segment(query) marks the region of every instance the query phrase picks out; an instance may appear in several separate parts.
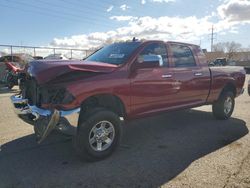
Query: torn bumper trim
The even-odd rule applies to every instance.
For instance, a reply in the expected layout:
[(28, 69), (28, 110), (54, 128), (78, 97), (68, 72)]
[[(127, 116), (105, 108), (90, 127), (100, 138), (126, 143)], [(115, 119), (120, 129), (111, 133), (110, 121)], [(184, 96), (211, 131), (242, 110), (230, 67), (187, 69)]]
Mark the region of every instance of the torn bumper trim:
[[(72, 109), (74, 110), (64, 111), (55, 109), (53, 110), (43, 109), (38, 107), (34, 105), (29, 105), (27, 99), (22, 99), (22, 95), (15, 95), (11, 96), (11, 101), (14, 107), (14, 111), (19, 115), (27, 115), (32, 114), (34, 118), (33, 119), (34, 121), (39, 122), (39, 120), (44, 119), (48, 119), (47, 123), (43, 124), (44, 128), (41, 130), (44, 130), (37, 135), (38, 139), (38, 143), (41, 143), (59, 123), (60, 118), (66, 116), (68, 116), (75, 113), (79, 113), (80, 112), (80, 108)], [(36, 122), (35, 125), (36, 127)]]
[[(50, 110), (40, 108), (34, 105), (29, 105), (28, 103), (28, 99), (22, 99), (22, 96), (20, 95), (14, 95), (10, 97), (11, 99), (12, 104), (14, 105), (14, 109), (15, 113), (19, 115), (32, 114), (37, 114), (43, 116), (50, 116), (52, 113), (52, 111)], [(59, 111), (60, 117), (62, 117), (70, 115), (74, 113), (78, 113), (80, 112), (80, 108), (76, 108), (76, 109), (66, 111), (62, 110)]]
[(16, 114), (20, 115), (31, 114), (31, 111), (29, 107), (28, 106), (28, 100), (26, 99), (21, 99), (23, 98), (19, 95), (14, 95), (10, 97), (11, 99), (12, 104), (14, 105), (14, 110)]
[(59, 121), (60, 117), (59, 111), (55, 110), (51, 116), (50, 120), (48, 124), (42, 134), (43, 135), (39, 135), (37, 142), (40, 144), (51, 132), (54, 128), (55, 130), (56, 125)]
[(244, 88), (242, 88), (240, 92), (240, 95), (244, 93)]

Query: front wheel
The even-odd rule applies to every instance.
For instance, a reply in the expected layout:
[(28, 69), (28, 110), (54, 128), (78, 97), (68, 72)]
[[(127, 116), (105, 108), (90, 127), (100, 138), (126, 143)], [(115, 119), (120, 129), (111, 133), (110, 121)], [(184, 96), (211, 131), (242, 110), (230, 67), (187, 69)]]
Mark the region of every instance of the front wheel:
[(102, 108), (100, 109), (94, 109), (87, 113), (83, 115), (80, 114), (79, 124), (76, 136), (73, 139), (73, 143), (75, 148), (77, 152), (84, 160), (91, 161), (95, 161), (103, 159), (107, 157), (113, 153), (118, 145), (120, 140), (121, 134), (121, 122), (118, 115), (111, 111)]
[(212, 105), (213, 115), (218, 119), (222, 119), (224, 120), (230, 118), (232, 114), (234, 109), (235, 103), (235, 98), (233, 93), (229, 91), (225, 92), (223, 92), (217, 101)]

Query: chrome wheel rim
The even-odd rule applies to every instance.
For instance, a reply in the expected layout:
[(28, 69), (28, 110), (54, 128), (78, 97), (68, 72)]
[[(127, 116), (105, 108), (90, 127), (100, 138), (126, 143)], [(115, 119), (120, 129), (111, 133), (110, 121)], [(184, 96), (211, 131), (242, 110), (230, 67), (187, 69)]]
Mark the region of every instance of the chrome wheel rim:
[(89, 143), (92, 149), (99, 152), (103, 151), (109, 148), (113, 142), (115, 137), (115, 131), (114, 126), (111, 122), (107, 121), (101, 121), (94, 125), (89, 134)]
[(227, 97), (224, 103), (224, 112), (225, 114), (229, 114), (231, 112), (233, 104), (232, 98), (231, 97)]

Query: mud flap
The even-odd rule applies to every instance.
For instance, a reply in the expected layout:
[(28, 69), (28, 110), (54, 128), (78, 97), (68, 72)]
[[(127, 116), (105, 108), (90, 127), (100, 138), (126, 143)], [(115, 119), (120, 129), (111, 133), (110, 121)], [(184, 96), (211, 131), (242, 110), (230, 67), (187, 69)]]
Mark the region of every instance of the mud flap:
[(56, 126), (59, 121), (60, 117), (60, 112), (56, 110), (55, 110), (52, 115), (48, 116), (40, 116), (36, 122), (35, 121), (34, 129), (37, 139), (38, 144), (39, 144), (43, 141), (44, 141), (46, 137), (50, 134), (52, 130), (54, 130)]

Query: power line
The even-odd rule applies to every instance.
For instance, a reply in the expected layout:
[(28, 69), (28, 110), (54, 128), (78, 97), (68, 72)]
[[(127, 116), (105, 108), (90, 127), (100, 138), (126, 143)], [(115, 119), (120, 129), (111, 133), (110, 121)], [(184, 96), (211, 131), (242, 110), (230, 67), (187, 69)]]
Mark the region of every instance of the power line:
[(65, 13), (62, 14), (62, 12), (57, 10), (49, 9), (50, 8), (40, 7), (35, 5), (27, 4), (29, 3), (19, 2), (14, 2), (20, 5), (32, 7), (36, 9), (36, 10), (38, 9), (48, 11), (50, 13), (56, 13), (58, 15), (63, 15), (63, 16), (72, 18), (73, 19), (81, 20), (79, 17), (79, 15), (68, 13), (65, 14)]
[[(93, 24), (93, 20), (100, 21), (94, 18), (88, 19), (90, 18), (79, 18), (82, 16), (75, 14), (67, 13), (56, 10), (51, 9), (43, 7), (41, 7), (37, 6), (22, 2), (15, 2), (16, 7), (15, 5), (13, 8), (13, 5), (11, 6), (3, 4), (0, 4), (6, 7), (13, 9), (14, 8), (15, 10), (22, 9), (22, 12), (23, 11), (28, 11), (36, 13), (40, 13), (39, 14), (44, 16), (45, 15), (52, 15), (54, 18), (54, 16), (59, 17), (64, 19), (77, 21), (86, 22), (90, 24)], [(97, 24), (100, 25), (109, 27), (112, 25), (105, 22), (101, 22)], [(33, 8), (32, 10), (28, 9), (26, 8)], [(101, 17), (103, 20), (107, 21), (107, 20)], [(42, 9), (45, 12), (41, 12)], [(40, 12), (38, 11), (39, 9), (40, 11)], [(19, 6), (16, 5), (18, 4)], [(23, 7), (21, 8), (19, 7)], [(26, 10), (24, 10), (25, 8)], [(35, 10), (37, 11), (34, 11)]]
[[(94, 6), (91, 6), (92, 3), (90, 2), (86, 3), (85, 1), (83, 5), (81, 2), (71, 1), (70, 2), (66, 0), (59, 0), (59, 1), (69, 5), (72, 7), (77, 7), (75, 8), (84, 7), (88, 8), (92, 11), (95, 10), (106, 11), (106, 10), (108, 7), (108, 5), (102, 6), (100, 6), (105, 4), (100, 4), (100, 1), (94, 1)], [(106, 1), (102, 1), (105, 2), (106, 4)], [(83, 10), (86, 11), (86, 10), (87, 9)], [(98, 4), (100, 5), (97, 5)]]
[[(42, 0), (37, 0), (37, 2), (42, 4), (44, 5), (51, 6), (49, 5), (54, 6), (61, 8), (65, 10), (66, 8), (66, 11), (70, 11), (68, 10), (75, 12), (73, 13), (77, 13), (76, 14), (72, 14), (70, 15), (75, 16), (79, 18), (80, 17), (81, 17), (83, 16), (78, 14), (79, 13), (83, 12), (83, 11), (82, 9), (79, 9), (79, 7), (75, 8), (64, 6), (61, 4), (57, 5), (53, 3), (49, 2), (46, 2)], [(93, 20), (97, 21), (101, 20), (106, 21), (108, 20), (102, 16), (99, 12), (95, 12), (94, 15), (99, 15), (100, 17), (98, 19), (91, 17), (92, 18), (89, 17), (82, 20), (87, 20), (87, 22), (94, 23), (93, 22)], [(90, 14), (88, 15), (93, 15), (94, 10), (86, 9), (88, 10), (84, 10), (85, 13), (86, 12)], [(69, 14), (71, 13), (66, 12)], [(91, 18), (91, 22), (90, 21)]]
[(47, 13), (45, 14), (44, 12), (40, 12), (40, 11), (36, 9), (37, 10), (30, 9), (27, 7), (14, 6), (12, 5), (13, 6), (2, 4), (0, 3), (1, 6), (4, 7), (8, 8), (12, 10), (15, 9), (17, 11), (21, 11), (27, 13), (29, 12), (42, 15), (42, 16), (46, 16), (51, 18), (52, 15), (53, 18), (57, 17), (55, 18), (60, 18), (61, 20), (68, 21), (80, 21), (75, 19), (74, 19), (67, 17), (66, 17), (62, 15), (54, 14), (53, 12)]
[[(103, 11), (105, 12), (107, 10), (103, 7), (105, 6), (107, 8), (104, 3), (97, 3), (95, 0), (95, 8), (90, 5), (92, 3), (87, 3), (85, 7), (92, 7), (89, 9), (83, 10), (78, 7), (83, 5), (79, 2), (73, 1), (75, 3), (69, 2), (66, 0), (60, 0), (60, 2), (65, 2), (60, 4), (56, 5), (53, 3), (42, 0), (38, 0), (35, 2), (38, 2), (47, 6), (51, 6), (48, 8), (43, 6), (35, 5), (30, 4), (30, 3), (15, 1), (14, 0), (15, 4), (14, 8), (12, 3), (11, 7), (10, 4), (4, 6), (12, 9), (19, 10), (26, 12), (31, 12), (45, 16), (50, 16), (50, 15), (54, 18), (59, 18), (67, 21), (71, 20), (79, 22), (79, 21), (91, 24), (93, 24), (93, 21), (97, 21), (98, 25), (105, 26), (109, 28), (114, 25), (112, 24), (108, 24), (107, 22), (109, 18), (106, 19), (103, 15), (101, 15), (99, 11), (96, 11), (97, 7)], [(99, 15), (96, 18), (82, 17), (78, 14), (80, 11), (84, 11), (90, 13), (89, 15)], [(61, 7), (62, 9), (53, 10), (51, 7)], [(75, 12), (73, 14), (67, 11), (68, 10)], [(113, 13), (117, 11), (118, 11), (118, 9), (114, 9)], [(61, 11), (59, 10), (65, 10), (65, 8), (67, 12)], [(117, 2), (113, 3), (115, 7)], [(65, 7), (67, 6), (66, 4), (70, 5), (70, 7)], [(14, 2), (12, 1), (4, 1), (7, 2)], [(77, 8), (73, 6), (76, 4)], [(141, 12), (141, 13), (146, 11), (138, 11)], [(122, 23), (126, 23), (128, 22), (124, 22)], [(137, 9), (136, 12), (138, 13)], [(118, 12), (121, 13), (121, 11)]]
[[(56, 10), (46, 7), (42, 6), (38, 6), (31, 4), (25, 2), (15, 1), (15, 6), (13, 7), (9, 6), (10, 4), (3, 6), (10, 8), (14, 8), (17, 10), (22, 8), (19, 7), (24, 7), (27, 11), (27, 8), (31, 8), (32, 9), (28, 11), (38, 13), (39, 11), (39, 14), (44, 16), (44, 15), (48, 16), (48, 14), (54, 16), (69, 20), (79, 21), (91, 24), (93, 24), (93, 21), (97, 21), (99, 25), (109, 27), (113, 26), (113, 24), (107, 24), (107, 22), (109, 18), (105, 18), (102, 13), (101, 15), (100, 12), (101, 11), (97, 11), (98, 9), (104, 12), (105, 12), (107, 7), (106, 5), (102, 3), (103, 4), (97, 3), (95, 0), (95, 5), (93, 8), (90, 4), (92, 3), (81, 4), (80, 2), (72, 1), (74, 2), (69, 2), (66, 0), (59, 0), (62, 4), (55, 5), (54, 3), (48, 2), (43, 0), (39, 0), (35, 2), (51, 7), (61, 7), (62, 9)], [(87, 17), (83, 17), (77, 13), (82, 12), (82, 11), (87, 12), (89, 13)], [(88, 7), (90, 8), (88, 9), (80, 9), (79, 6)], [(136, 13), (140, 12), (141, 13), (145, 13), (145, 11), (139, 10), (141, 11), (136, 10)], [(116, 5), (117, 2), (112, 2), (113, 6), (117, 6)], [(114, 9), (113, 13), (117, 12), (119, 9)], [(93, 18), (88, 16), (94, 15), (97, 17)], [(64, 10), (66, 9), (67, 12), (61, 11), (59, 11), (63, 9)], [(68, 10), (70, 10), (74, 12), (75, 13), (68, 12)], [(66, 4), (67, 4), (71, 7), (66, 7), (67, 5)], [(42, 9), (45, 12), (41, 12)], [(121, 10), (120, 12), (119, 10), (119, 14), (121, 14)], [(12, 1), (7, 1), (10, 2)], [(33, 10), (35, 9), (36, 11)]]
[[(92, 14), (97, 14), (98, 16), (99, 11), (96, 10), (105, 11), (108, 7), (108, 6), (113, 5), (114, 7), (112, 11), (113, 14), (117, 14), (116, 16), (120, 15), (129, 14), (130, 14), (132, 10), (132, 13), (139, 15), (138, 14), (144, 15), (148, 15), (149, 12), (144, 9), (134, 9), (134, 11), (133, 12), (133, 7), (135, 7), (136, 2), (130, 2), (130, 9), (129, 9), (126, 11), (121, 11), (120, 6), (119, 6), (117, 1), (107, 4), (107, 6), (105, 4), (101, 4), (100, 1), (91, 1), (87, 3), (82, 4), (82, 1), (70, 1), (70, 2), (66, 0), (59, 0), (59, 1), (72, 7), (76, 7), (79, 8), (79, 6), (86, 7), (88, 7), (88, 9), (84, 9), (84, 11), (92, 10), (89, 12)], [(124, 4), (125, 3), (120, 3), (120, 5)], [(93, 6), (90, 5), (93, 4)], [(102, 2), (104, 2), (103, 0)], [(102, 14), (101, 16), (103, 16)], [(106, 4), (106, 1), (105, 2)], [(102, 6), (103, 5), (105, 6)]]
[[(84, 12), (89, 13), (88, 15), (88, 19), (93, 15), (98, 16), (98, 19), (94, 18), (90, 18), (93, 20), (98, 20), (96, 21), (103, 20), (107, 21), (107, 19), (105, 19), (103, 14), (99, 14), (102, 12), (105, 13), (109, 5), (104, 4), (102, 3), (101, 5), (99, 1), (94, 1), (94, 5), (92, 7), (91, 5), (92, 3), (90, 2), (82, 4), (80, 3), (82, 2), (69, 1), (71, 2), (64, 0), (59, 0), (61, 3), (59, 5), (55, 5), (54, 3), (49, 2), (45, 0), (39, 0), (37, 1), (45, 5), (50, 5), (60, 7), (64, 9), (73, 11), (75, 13), (80, 12)], [(114, 6), (116, 6), (116, 2), (115, 2), (111, 4)], [(116, 10), (118, 9), (114, 10), (113, 9), (113, 13), (118, 11)], [(84, 9), (80, 8), (83, 7)], [(91, 23), (93, 23), (92, 21)]]

